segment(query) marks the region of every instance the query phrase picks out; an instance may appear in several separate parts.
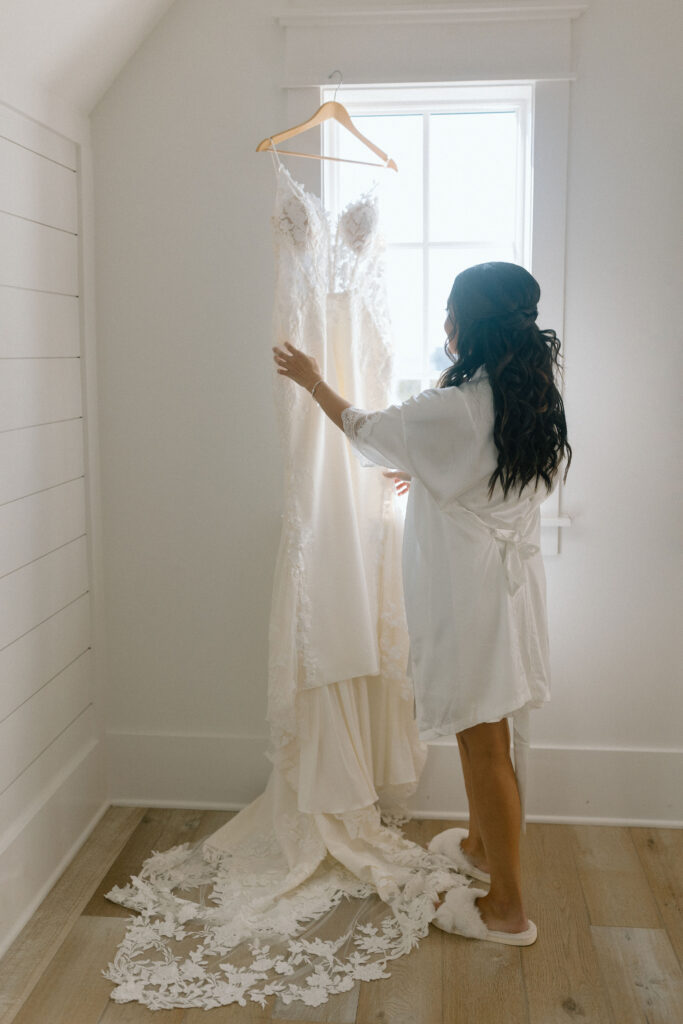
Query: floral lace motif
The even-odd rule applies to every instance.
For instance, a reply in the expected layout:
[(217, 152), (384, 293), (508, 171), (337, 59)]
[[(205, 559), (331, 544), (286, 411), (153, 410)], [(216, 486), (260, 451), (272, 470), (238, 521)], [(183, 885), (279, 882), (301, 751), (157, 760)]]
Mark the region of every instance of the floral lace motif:
[[(130, 917), (126, 934), (104, 976), (116, 984), (110, 996), (116, 1002), (138, 1001), (153, 1010), (180, 1007), (212, 1008), (237, 1002), (244, 1007), (249, 1000), (265, 1008), (269, 996), (277, 996), (286, 1005), (296, 999), (310, 1006), (321, 1005), (333, 994), (351, 989), (356, 981), (388, 977), (387, 962), (408, 953), (428, 932), (438, 894), (468, 882), (445, 856), (427, 851), (403, 838), (393, 825), (380, 825), (377, 807), (343, 815), (350, 836), (378, 843), (395, 866), (391, 873), (370, 883), (359, 879), (328, 855), (308, 880), (289, 894), (276, 896), (285, 868), (272, 835), (256, 835), (231, 856), (217, 855), (203, 842), (181, 845), (147, 858), (139, 874), (125, 887), (114, 886), (106, 898), (140, 912)], [(335, 932), (332, 940), (316, 934), (322, 923)], [(190, 891), (198, 889), (198, 897), (188, 898)]]
[[(339, 215), (335, 227), (332, 217), (315, 194), (306, 192), (282, 164), (279, 169), (275, 214), (271, 217), (277, 253), (285, 245), (293, 269), (300, 271), (304, 266), (307, 278), (324, 293), (337, 294), (357, 289), (359, 297), (365, 292), (368, 308), (381, 306), (377, 279), (383, 282), (383, 269), (378, 258), (384, 253), (385, 243), (379, 231), (379, 213), (375, 185), (345, 207)], [(385, 329), (389, 326), (386, 310), (382, 310)], [(284, 292), (286, 303), (291, 303), (291, 292)]]
[(283, 198), (278, 214), (273, 216), (271, 220), (273, 225), (279, 233), (289, 236), (293, 245), (304, 247), (309, 243), (314, 230), (307, 205), (297, 195), (291, 194)]
[(378, 227), (378, 208), (376, 202), (368, 197), (363, 198), (348, 206), (344, 214), (340, 217), (339, 226), (340, 240), (355, 252), (358, 256), (367, 250)]

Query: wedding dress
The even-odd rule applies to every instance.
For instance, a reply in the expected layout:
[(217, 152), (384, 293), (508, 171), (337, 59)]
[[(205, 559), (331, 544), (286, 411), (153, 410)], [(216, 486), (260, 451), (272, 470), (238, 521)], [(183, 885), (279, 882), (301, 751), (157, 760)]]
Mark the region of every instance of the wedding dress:
[[(304, 390), (283, 376), (274, 374), (274, 397), (284, 462), (284, 507), (281, 539), (275, 569), (269, 633), (268, 721), (272, 770), (264, 792), (207, 839), (152, 854), (128, 884), (106, 893), (108, 899), (138, 911), (104, 976), (117, 984), (110, 997), (119, 1002), (136, 1000), (154, 1009), (215, 1006), (252, 1001), (264, 1006), (270, 995), (315, 1006), (362, 981), (388, 976), (387, 962), (411, 951), (428, 932), (437, 895), (468, 881), (443, 854), (428, 851), (403, 837), (399, 825), (409, 818), (405, 801), (415, 791), (428, 752), (414, 721), (414, 691), (407, 675), (408, 645), (401, 577), (402, 511), (391, 480), (360, 463), (345, 437)], [(362, 407), (378, 409), (387, 406), (391, 359), (376, 186), (348, 205), (334, 223), (319, 199), (296, 182), (277, 156), (275, 208), (272, 221), (276, 268), (274, 335), (279, 346), (286, 340), (317, 358), (326, 382)]]

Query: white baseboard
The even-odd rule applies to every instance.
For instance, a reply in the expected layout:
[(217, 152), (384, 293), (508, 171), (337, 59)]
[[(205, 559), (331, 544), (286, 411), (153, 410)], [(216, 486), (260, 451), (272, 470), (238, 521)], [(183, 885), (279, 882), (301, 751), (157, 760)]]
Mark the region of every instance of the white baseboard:
[(120, 805), (185, 807), (203, 809), (236, 809), (247, 805), (264, 790), (272, 766), (265, 755), (269, 740), (263, 736), (138, 733), (110, 732), (105, 733), (107, 758), (108, 792), (112, 803)]
[[(529, 752), (527, 822), (591, 824), (683, 828), (683, 750), (586, 749), (532, 746)], [(145, 734), (112, 732), (107, 734), (108, 774), (110, 801), (118, 805), (240, 810), (263, 792), (272, 768), (265, 755), (269, 740), (263, 736)], [(420, 782), (408, 806), (415, 818), (467, 819), (467, 802), (457, 744), (438, 742), (428, 744), (429, 754)]]
[(58, 787), (50, 792), (45, 801), (0, 854), (0, 905), (3, 909), (0, 937), (0, 958), (4, 954), (86, 841), (111, 804), (104, 790), (103, 750), (100, 742), (90, 746)]

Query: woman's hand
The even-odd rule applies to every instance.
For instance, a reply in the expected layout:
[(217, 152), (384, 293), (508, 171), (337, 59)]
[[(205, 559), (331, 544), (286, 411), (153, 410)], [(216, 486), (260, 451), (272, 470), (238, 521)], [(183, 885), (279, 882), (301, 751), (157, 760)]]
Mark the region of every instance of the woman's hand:
[(407, 493), (410, 487), (409, 481), (412, 479), (411, 475), (407, 473), (398, 471), (383, 471), (383, 476), (395, 479), (397, 493), (401, 495)]
[(322, 379), (322, 374), (315, 358), (309, 356), (286, 341), (283, 343), (289, 351), (285, 351), (277, 346), (273, 346), (274, 359), (278, 367), (277, 373), (287, 376), (298, 384), (310, 391), (316, 382)]

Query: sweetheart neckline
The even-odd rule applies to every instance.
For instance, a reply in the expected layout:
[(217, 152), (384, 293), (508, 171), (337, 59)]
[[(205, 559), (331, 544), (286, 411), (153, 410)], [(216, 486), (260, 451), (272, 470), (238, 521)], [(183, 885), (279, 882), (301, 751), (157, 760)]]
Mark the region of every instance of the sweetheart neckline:
[[(304, 185), (295, 179), (284, 163), (280, 162), (277, 167), (277, 171), (284, 171), (290, 182), (300, 193), (303, 199), (313, 202), (321, 215), (329, 223), (333, 223), (332, 213), (324, 207), (321, 199), (317, 194), (306, 189)], [(379, 181), (375, 180), (372, 185), (357, 198), (348, 202), (339, 213), (336, 219), (337, 226), (351, 208), (362, 205), (369, 199), (376, 205), (378, 201), (378, 197), (375, 191), (379, 185)]]

